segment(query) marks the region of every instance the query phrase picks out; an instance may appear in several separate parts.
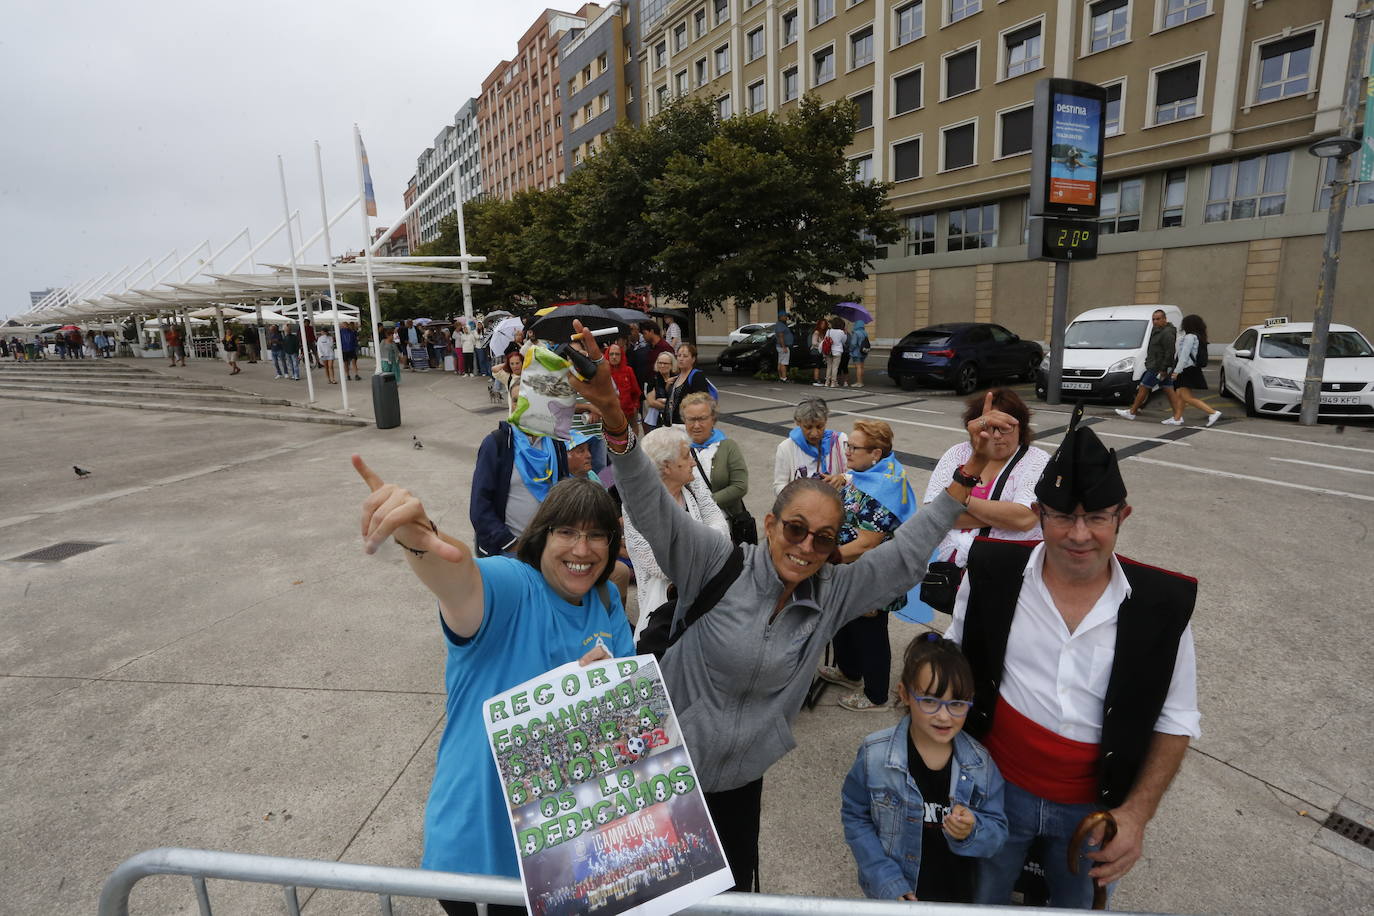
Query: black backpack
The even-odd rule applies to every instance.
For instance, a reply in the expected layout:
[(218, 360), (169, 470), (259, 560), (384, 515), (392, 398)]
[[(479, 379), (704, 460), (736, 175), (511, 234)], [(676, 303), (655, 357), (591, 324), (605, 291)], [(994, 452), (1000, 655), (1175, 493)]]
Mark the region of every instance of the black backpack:
[(653, 610), (637, 642), (636, 649), (639, 654), (651, 654), (660, 659), (669, 647), (673, 645), (694, 622), (717, 605), (725, 593), (740, 575), (743, 567), (743, 552), (741, 546), (735, 545), (722, 568), (704, 585), (674, 631), (672, 627), (677, 605), (675, 586), (670, 586), (670, 599)]
[(1204, 339), (1198, 336), (1197, 341), (1197, 347), (1194, 359), (1194, 364), (1199, 368), (1205, 368), (1208, 364), (1208, 342)]

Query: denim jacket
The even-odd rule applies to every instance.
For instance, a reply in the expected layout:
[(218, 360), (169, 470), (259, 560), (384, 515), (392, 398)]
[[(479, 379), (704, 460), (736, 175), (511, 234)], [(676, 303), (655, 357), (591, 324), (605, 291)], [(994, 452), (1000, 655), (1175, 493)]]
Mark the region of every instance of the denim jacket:
[[(921, 860), (924, 806), (918, 787), (908, 772), (908, 734), (910, 719), (908, 715), (897, 726), (869, 735), (860, 748), (842, 789), (841, 816), (846, 840), (856, 860), (860, 886), (869, 898), (895, 899), (916, 889)], [(976, 816), (973, 831), (962, 842), (943, 835), (956, 855), (983, 858), (995, 854), (1007, 839), (1008, 827), (1003, 808), (1003, 778), (984, 746), (961, 731), (955, 735), (951, 776), (950, 805), (963, 804)]]

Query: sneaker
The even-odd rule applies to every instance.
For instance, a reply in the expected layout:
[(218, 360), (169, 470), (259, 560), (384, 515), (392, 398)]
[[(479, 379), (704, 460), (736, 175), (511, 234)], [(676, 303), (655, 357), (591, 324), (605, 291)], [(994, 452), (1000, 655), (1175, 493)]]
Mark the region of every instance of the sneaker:
[(1118, 408), (1114, 410), (1117, 415), (1124, 419), (1132, 420), (1136, 419), (1136, 415), (1128, 409), (1122, 408)]
[(1161, 421), (1161, 424), (1166, 425), (1179, 426), (1183, 425), (1184, 421), (1181, 417), (1175, 418), (1170, 417)]
[(283, 378), (283, 376), (279, 374), (275, 374), (277, 375), (274, 375), (274, 379), (279, 379)]
[(845, 677), (838, 667), (834, 666), (820, 666), (817, 672), (818, 676), (830, 683), (856, 690), (862, 686), (860, 682)]
[(1206, 427), (1211, 427), (1217, 422), (1218, 422), (1222, 415), (1221, 411), (1217, 410), (1208, 416), (1206, 423)]
[(817, 381), (819, 382), (813, 382), (813, 387), (827, 387), (825, 383)]
[(876, 704), (869, 700), (863, 692), (859, 691), (843, 697), (839, 700), (839, 706), (852, 711), (882, 711), (888, 708), (884, 705)]
[(850, 387), (856, 389), (864, 389), (865, 386), (862, 384), (854, 384), (848, 387)]

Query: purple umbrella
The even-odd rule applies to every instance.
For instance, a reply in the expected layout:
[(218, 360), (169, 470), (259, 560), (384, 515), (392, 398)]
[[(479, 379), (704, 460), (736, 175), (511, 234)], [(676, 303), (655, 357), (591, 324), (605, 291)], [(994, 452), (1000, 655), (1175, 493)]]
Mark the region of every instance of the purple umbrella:
[(869, 311), (861, 305), (855, 302), (842, 302), (833, 307), (832, 313), (840, 317), (853, 321), (861, 320), (871, 324), (875, 320)]

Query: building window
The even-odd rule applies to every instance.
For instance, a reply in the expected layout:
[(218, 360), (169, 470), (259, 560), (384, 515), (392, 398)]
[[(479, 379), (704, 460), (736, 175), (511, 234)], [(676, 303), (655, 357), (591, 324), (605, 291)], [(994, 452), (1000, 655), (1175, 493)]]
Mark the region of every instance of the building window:
[(852, 159), (851, 161), (855, 168), (855, 176), (858, 181), (865, 183), (871, 182), (874, 178), (873, 159), (871, 154)]
[(764, 81), (760, 80), (750, 85), (747, 91), (748, 109), (750, 113), (758, 113), (763, 111), (766, 107), (766, 100), (765, 85)]
[(730, 71), (730, 57), (729, 46), (728, 43), (716, 49), (714, 53), (715, 65), (715, 75), (719, 76)]
[(1306, 93), (1310, 85), (1312, 53), (1316, 35), (1313, 30), (1304, 33), (1261, 45), (1259, 51), (1259, 79), (1255, 101), (1264, 102)]
[(856, 104), (858, 117), (856, 130), (863, 130), (873, 127), (873, 94), (871, 90), (852, 97), (852, 101)]
[(813, 86), (819, 85), (834, 79), (835, 75), (834, 45), (813, 53)]
[(894, 10), (895, 30), (895, 40), (894, 47), (899, 47), (923, 37), (923, 29), (924, 9), (923, 2), (908, 3)]
[(1282, 215), (1285, 209), (1290, 153), (1282, 151), (1258, 155), (1212, 165), (1209, 178), (1208, 200), (1204, 215), (1205, 223)]
[[(608, 68), (608, 57), (606, 53), (601, 53), (597, 59), (597, 74), (605, 73)], [(545, 77), (547, 77), (547, 72), (545, 72)]]
[(985, 205), (949, 210), (946, 251), (954, 251), (996, 247), (998, 204), (986, 204)]
[(795, 42), (798, 37), (798, 13), (796, 9), (783, 14), (781, 18), (782, 32), (782, 45), (786, 46)]
[(893, 78), (894, 116), (922, 108), (922, 69), (918, 68)]
[(1200, 18), (1210, 12), (1211, 0), (1163, 0), (1163, 18), (1162, 27), (1167, 28), (1179, 25)]
[(674, 27), (673, 34), (673, 44), (674, 52), (680, 52), (685, 48), (688, 42), (687, 33), (687, 26), (685, 22)]
[(812, 0), (813, 6), (813, 25), (819, 24), (829, 20), (835, 16), (835, 5), (834, 0)]
[(703, 58), (695, 62), (695, 82), (698, 87), (705, 85), (708, 79), (707, 60)]
[[(661, 86), (656, 89), (655, 97), (656, 99), (656, 111), (662, 112), (668, 105), (668, 90), (667, 86)], [(574, 112), (571, 118), (571, 128), (575, 130), (577, 127), (576, 119), (578, 115)]]
[(733, 113), (731, 96), (727, 93), (716, 100), (716, 108), (717, 114), (720, 119), (728, 119)]
[(1128, 41), (1129, 0), (1101, 0), (1089, 4), (1088, 15), (1089, 39), (1089, 52), (1097, 52)]
[(897, 182), (919, 178), (921, 173), (921, 141), (919, 137), (892, 144), (892, 179)]
[(694, 21), (694, 30), (696, 38), (700, 38), (707, 33), (706, 14), (705, 9), (700, 9), (695, 12), (693, 19)]
[(717, 26), (729, 19), (729, 0), (715, 0), (714, 5), (714, 21)]
[(906, 243), (906, 256), (915, 256), (935, 253), (936, 218), (934, 213), (907, 215), (903, 218)]
[(1140, 227), (1141, 204), (1143, 193), (1143, 181), (1139, 178), (1105, 182), (1102, 185), (1099, 225), (1101, 234), (1113, 234), (1137, 231)]
[(746, 60), (751, 61), (755, 60), (764, 55), (764, 31), (761, 26), (748, 33), (747, 37), (746, 54)]
[(678, 72), (675, 78), (675, 86), (677, 95), (684, 95), (688, 92), (689, 88), (688, 72), (683, 70)]
[(1034, 110), (1032, 106), (1001, 113), (999, 155), (1004, 157), (1023, 153), (1030, 151), (1032, 144), (1033, 116)]
[(1155, 113), (1154, 124), (1162, 124), (1196, 116), (1198, 112), (1201, 61), (1195, 61), (1156, 73)]
[(666, 42), (658, 42), (654, 47), (654, 70), (662, 69), (666, 65), (667, 53)]
[(849, 35), (850, 53), (850, 70), (872, 63), (874, 58), (873, 37), (873, 29), (871, 25)]
[(795, 66), (784, 71), (782, 83), (782, 101), (787, 102), (796, 99), (799, 93), (799, 86), (798, 71)]
[(947, 23), (953, 23), (973, 15), (981, 10), (981, 0), (948, 0), (948, 12)]
[(977, 89), (977, 76), (978, 50), (975, 46), (946, 57), (944, 61), (945, 71), (945, 91), (944, 98), (948, 99)]
[(976, 121), (954, 127), (942, 129), (942, 161), (941, 172), (970, 166), (976, 163), (975, 145), (976, 137)]
[[(1367, 205), (1374, 202), (1374, 181), (1356, 181), (1360, 170), (1360, 161), (1364, 151), (1362, 147), (1350, 156), (1350, 176), (1351, 184), (1347, 194), (1347, 206)], [(1332, 158), (1322, 158), (1322, 175), (1317, 208), (1324, 211), (1330, 207), (1332, 189), (1331, 184), (1336, 178), (1336, 160)], [(1356, 139), (1361, 138), (1357, 132)]]
[(1183, 168), (1169, 170), (1166, 174), (1162, 197), (1161, 220), (1161, 228), (1181, 227), (1184, 222), (1184, 211), (1186, 199), (1186, 188), (1187, 170)]
[(1113, 136), (1123, 132), (1122, 124), (1123, 98), (1123, 83), (1117, 82), (1106, 87), (1105, 136)]
[(1041, 23), (1037, 22), (1004, 34), (1003, 39), (1005, 51), (1005, 77), (1010, 78), (1039, 69), (1042, 61), (1042, 50)]

